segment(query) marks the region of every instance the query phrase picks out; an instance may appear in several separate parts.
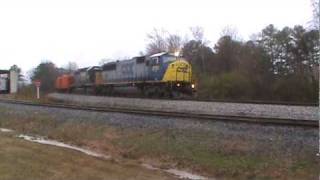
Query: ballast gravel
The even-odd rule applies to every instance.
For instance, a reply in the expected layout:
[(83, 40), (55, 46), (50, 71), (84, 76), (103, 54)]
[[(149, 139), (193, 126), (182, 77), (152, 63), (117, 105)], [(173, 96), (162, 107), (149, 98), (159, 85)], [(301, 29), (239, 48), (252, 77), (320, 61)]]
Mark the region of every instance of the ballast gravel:
[(170, 100), (150, 99), (136, 98), (114, 97), (93, 96), (69, 94), (53, 93), (48, 95), (48, 97), (58, 101), (62, 101), (80, 104), (88, 105), (109, 107), (126, 108), (139, 109), (175, 112), (183, 112), (203, 114), (218, 115), (241, 116), (272, 118), (278, 118), (298, 120), (308, 120), (319, 121), (319, 108), (312, 106), (272, 105), (266, 104), (257, 104), (235, 103), (211, 102), (180, 100)]

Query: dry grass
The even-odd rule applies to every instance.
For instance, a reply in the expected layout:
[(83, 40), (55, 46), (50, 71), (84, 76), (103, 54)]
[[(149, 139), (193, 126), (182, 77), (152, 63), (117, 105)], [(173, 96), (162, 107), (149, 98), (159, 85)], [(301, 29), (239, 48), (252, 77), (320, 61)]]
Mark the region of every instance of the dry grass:
[(19, 89), (18, 93), (14, 94), (6, 94), (1, 96), (9, 99), (26, 100), (35, 102), (39, 102), (46, 103), (51, 101), (46, 97), (47, 93), (41, 92), (40, 95), (40, 99), (37, 99), (36, 96), (36, 87), (33, 85), (30, 85), (23, 87)]
[(143, 179), (147, 180), (154, 179), (158, 180), (163, 179), (173, 179), (173, 178), (159, 172), (151, 171), (145, 169), (138, 166), (127, 164), (120, 164), (110, 161), (102, 160), (95, 158), (70, 150), (27, 142), (9, 135), (4, 135), (4, 133), (0, 133), (0, 179), (3, 180), (35, 180), (40, 179), (55, 180), (66, 179), (70, 180), (103, 179), (108, 180), (139, 179)]
[[(137, 130), (116, 128), (94, 121), (70, 121), (66, 120), (58, 121), (54, 121), (47, 115), (37, 113), (33, 116), (23, 118), (8, 115), (0, 117), (0, 127), (12, 128), (19, 132), (36, 134), (80, 146), (89, 147), (96, 151), (110, 154), (118, 159), (129, 159), (143, 162), (147, 161), (158, 166), (165, 167), (175, 167), (192, 170), (204, 175), (212, 176), (225, 179), (314, 179), (318, 177), (319, 162), (306, 153), (293, 157), (282, 155), (281, 152), (271, 152), (267, 155), (263, 153), (259, 154), (253, 154), (249, 151), (255, 146), (255, 142), (251, 142), (247, 140), (231, 139), (219, 139), (204, 133), (198, 132), (170, 130), (151, 130), (141, 129)], [(7, 110), (0, 109), (0, 113)]]

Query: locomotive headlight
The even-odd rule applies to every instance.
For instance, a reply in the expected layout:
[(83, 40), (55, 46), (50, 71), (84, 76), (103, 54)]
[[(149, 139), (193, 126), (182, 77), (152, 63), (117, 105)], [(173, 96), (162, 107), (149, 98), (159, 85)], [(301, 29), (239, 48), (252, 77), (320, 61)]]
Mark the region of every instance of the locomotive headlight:
[(195, 88), (195, 84), (192, 84), (191, 87), (193, 90)]
[(181, 86), (179, 82), (177, 85), (177, 87), (180, 87)]
[(180, 53), (179, 51), (176, 51), (174, 54), (175, 57), (179, 57)]

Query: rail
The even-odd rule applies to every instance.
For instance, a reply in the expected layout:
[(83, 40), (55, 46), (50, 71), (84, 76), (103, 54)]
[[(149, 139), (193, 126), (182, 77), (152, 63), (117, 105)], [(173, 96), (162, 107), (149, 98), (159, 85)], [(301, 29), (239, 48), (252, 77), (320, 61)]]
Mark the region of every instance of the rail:
[(300, 120), (284, 118), (276, 118), (256, 117), (252, 116), (230, 115), (217, 115), (207, 114), (188, 112), (189, 113), (183, 112), (164, 111), (148, 110), (137, 109), (129, 108), (107, 107), (95, 106), (81, 105), (62, 103), (43, 103), (30, 101), (20, 100), (16, 100), (1, 98), (0, 101), (2, 103), (19, 104), (24, 105), (45, 107), (54, 108), (60, 108), (78, 110), (92, 111), (101, 112), (111, 112), (126, 113), (143, 115), (154, 116), (178, 117), (183, 118), (199, 119), (221, 121), (239, 122), (247, 123), (266, 124), (279, 125), (296, 126), (315, 127), (319, 127), (318, 121), (312, 120)]

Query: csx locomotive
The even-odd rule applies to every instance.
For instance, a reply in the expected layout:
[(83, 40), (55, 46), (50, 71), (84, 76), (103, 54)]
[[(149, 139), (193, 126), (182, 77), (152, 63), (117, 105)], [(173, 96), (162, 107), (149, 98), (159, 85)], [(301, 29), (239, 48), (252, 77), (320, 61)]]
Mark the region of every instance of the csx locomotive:
[(102, 94), (111, 95), (121, 93), (140, 93), (149, 97), (155, 96), (166, 97), (170, 97), (179, 96), (183, 94), (192, 95), (195, 91), (195, 85), (192, 80), (192, 68), (190, 64), (181, 57), (177, 57), (167, 52), (163, 52), (149, 56), (145, 56), (135, 57), (131, 59), (106, 63), (101, 66), (95, 66), (87, 68), (83, 68), (78, 70), (72, 74), (67, 75), (63, 75), (57, 78), (56, 83), (56, 89), (61, 92), (72, 92), (80, 89), (88, 93)]

